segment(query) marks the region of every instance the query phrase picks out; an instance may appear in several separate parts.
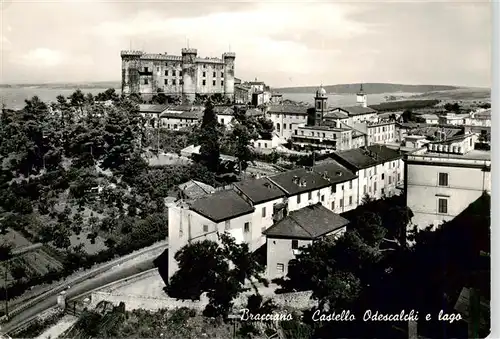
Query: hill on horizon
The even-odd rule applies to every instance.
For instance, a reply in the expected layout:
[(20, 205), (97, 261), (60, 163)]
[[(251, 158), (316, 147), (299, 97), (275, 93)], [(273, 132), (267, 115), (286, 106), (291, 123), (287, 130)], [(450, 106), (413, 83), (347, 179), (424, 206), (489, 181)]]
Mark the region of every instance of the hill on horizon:
[(8, 84), (0, 84), (0, 88), (23, 88), (27, 87), (48, 88), (54, 89), (77, 88), (83, 89), (100, 88), (113, 88), (117, 89), (121, 88), (121, 81), (101, 81), (97, 82), (73, 82), (45, 83), (38, 83)]
[[(402, 84), (380, 83), (363, 83), (363, 90), (368, 94), (397, 93), (397, 92), (414, 93), (421, 93), (442, 91), (462, 89), (468, 87), (460, 86), (436, 85), (412, 85)], [(346, 94), (354, 94), (358, 92), (360, 88), (360, 83), (356, 84), (340, 84), (323, 86), (327, 93)], [(299, 87), (293, 87), (273, 88), (273, 90), (282, 93), (311, 93), (317, 90), (318, 86), (303, 86)]]

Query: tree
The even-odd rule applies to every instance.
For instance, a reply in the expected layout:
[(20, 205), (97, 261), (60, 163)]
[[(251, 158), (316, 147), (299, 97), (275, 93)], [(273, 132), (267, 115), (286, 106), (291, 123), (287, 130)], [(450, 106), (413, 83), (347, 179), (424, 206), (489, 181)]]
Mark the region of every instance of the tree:
[(444, 106), (445, 110), (449, 112), (452, 112), (459, 113), (461, 109), (460, 105), (457, 103), (452, 103), (454, 104), (448, 103), (447, 102)]
[(411, 110), (407, 109), (402, 113), (402, 118), (404, 123), (410, 122), (414, 120), (413, 117), (413, 112)]
[(212, 172), (216, 172), (218, 168), (220, 160), (220, 142), (219, 144), (220, 133), (216, 116), (213, 105), (210, 100), (207, 100), (199, 134), (200, 152), (199, 161)]
[(231, 138), (234, 142), (235, 148), (234, 155), (238, 158), (239, 168), (240, 172), (246, 170), (248, 163), (254, 160), (256, 156), (253, 148), (251, 134), (248, 128), (241, 124), (237, 124), (232, 130), (232, 138)]
[(235, 240), (227, 234), (220, 234), (219, 239), (221, 244), (208, 240), (198, 241), (185, 246), (175, 254), (175, 259), (178, 263), (179, 269), (171, 278), (168, 290), (169, 295), (179, 298), (196, 300), (200, 298), (201, 294), (206, 292), (210, 301), (204, 313), (214, 316), (227, 316), (232, 306), (232, 301), (238, 294), (247, 290), (244, 283), (251, 282), (257, 292), (255, 285), (255, 280), (265, 284), (268, 282), (261, 276), (266, 268), (255, 260), (246, 243), (236, 244)]

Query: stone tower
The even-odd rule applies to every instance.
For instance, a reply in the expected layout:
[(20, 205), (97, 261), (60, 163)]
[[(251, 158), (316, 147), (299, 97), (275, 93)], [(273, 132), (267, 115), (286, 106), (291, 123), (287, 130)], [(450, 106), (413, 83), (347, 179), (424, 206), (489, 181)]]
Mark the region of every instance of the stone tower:
[(182, 48), (182, 82), (183, 80), (182, 89), (182, 95), (184, 100), (190, 103), (194, 102), (196, 95), (197, 68), (196, 63), (197, 49), (189, 48)]
[(134, 93), (140, 93), (140, 77), (139, 72), (141, 65), (141, 61), (140, 59), (144, 52), (138, 51), (121, 51), (122, 67), (122, 93), (126, 95)]
[(235, 53), (231, 52), (227, 52), (223, 54), (224, 70), (224, 90), (225, 96), (233, 102), (234, 102), (234, 81), (235, 75), (234, 77), (235, 71), (234, 69), (235, 65)]
[(326, 91), (321, 85), (316, 92), (315, 99), (315, 112), (314, 125), (318, 126), (322, 124), (324, 113), (327, 112), (328, 107), (326, 106), (328, 105), (327, 101), (328, 99)]
[(363, 90), (363, 84), (361, 84), (360, 87), (360, 89), (356, 96), (356, 101), (358, 105), (363, 107), (367, 107), (367, 97), (364, 91)]

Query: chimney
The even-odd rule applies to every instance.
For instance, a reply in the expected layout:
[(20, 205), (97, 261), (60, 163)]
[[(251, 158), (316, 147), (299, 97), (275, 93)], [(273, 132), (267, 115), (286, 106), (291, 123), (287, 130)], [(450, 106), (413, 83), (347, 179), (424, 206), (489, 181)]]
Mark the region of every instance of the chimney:
[(341, 171), (337, 171), (336, 174), (338, 176), (342, 176), (342, 172)]
[(326, 171), (323, 172), (323, 177), (324, 179), (328, 179), (328, 172)]
[(306, 180), (305, 179), (301, 179), (300, 182), (300, 186), (305, 187), (306, 187)]
[(299, 177), (298, 176), (294, 176), (293, 179), (293, 183), (298, 184), (299, 184)]

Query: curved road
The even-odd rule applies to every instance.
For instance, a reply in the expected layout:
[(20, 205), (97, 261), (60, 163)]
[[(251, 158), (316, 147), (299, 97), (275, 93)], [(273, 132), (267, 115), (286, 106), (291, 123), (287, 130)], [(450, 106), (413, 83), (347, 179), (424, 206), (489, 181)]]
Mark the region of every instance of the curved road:
[[(71, 298), (113, 282), (145, 271), (154, 268), (153, 262), (154, 258), (147, 258), (131, 266), (121, 269), (119, 267), (110, 270), (93, 278), (84, 281), (70, 287), (70, 289), (66, 290), (66, 296), (69, 300)], [(6, 323), (2, 325), (0, 331), (3, 333), (7, 333), (12, 330), (17, 326), (32, 317), (41, 313), (57, 304), (57, 299), (58, 293), (45, 299), (18, 314), (14, 316)]]

